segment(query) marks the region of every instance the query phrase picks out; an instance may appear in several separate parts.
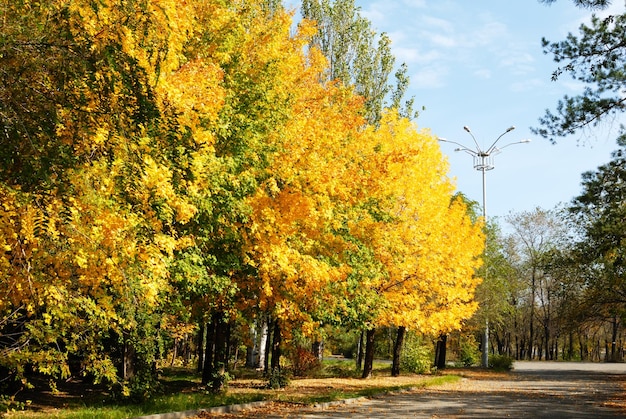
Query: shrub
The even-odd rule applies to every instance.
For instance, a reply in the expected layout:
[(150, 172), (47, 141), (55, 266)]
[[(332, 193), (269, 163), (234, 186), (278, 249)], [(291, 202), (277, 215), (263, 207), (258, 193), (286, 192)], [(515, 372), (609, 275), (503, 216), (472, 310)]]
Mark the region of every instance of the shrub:
[(319, 370), (321, 366), (321, 363), (319, 359), (313, 352), (302, 347), (296, 347), (290, 354), (290, 358), (293, 375), (298, 377), (307, 376)]
[(492, 355), (489, 359), (489, 367), (497, 371), (507, 371), (512, 370), (513, 366), (514, 358), (504, 355)]
[(476, 341), (473, 336), (460, 336), (459, 343), (459, 363), (465, 367), (470, 367), (479, 364), (481, 355)]
[(400, 363), (403, 370), (414, 373), (421, 374), (426, 373), (431, 371), (432, 361), (434, 357), (432, 350), (432, 344), (425, 342), (419, 337), (408, 334), (407, 335), (402, 353)]
[(25, 410), (26, 406), (30, 405), (30, 401), (26, 402), (21, 402), (15, 400), (14, 396), (4, 395), (0, 394), (0, 412), (11, 412)]
[(289, 378), (286, 372), (279, 368), (275, 368), (270, 371), (268, 378), (268, 382), (267, 387), (273, 389), (278, 389), (286, 387), (289, 385)]

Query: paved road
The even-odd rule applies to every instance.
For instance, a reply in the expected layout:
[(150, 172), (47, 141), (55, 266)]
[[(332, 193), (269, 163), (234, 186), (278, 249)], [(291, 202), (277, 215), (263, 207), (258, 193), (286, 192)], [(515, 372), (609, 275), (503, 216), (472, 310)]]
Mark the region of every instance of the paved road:
[(324, 409), (316, 408), (284, 412), (275, 418), (281, 417), (314, 419), (355, 417), (376, 419), (381, 418), (566, 418), (626, 418), (626, 364), (551, 363), (547, 362), (516, 362), (515, 371), (505, 378), (465, 379), (458, 383), (427, 389), (386, 395), (342, 405), (336, 405)]

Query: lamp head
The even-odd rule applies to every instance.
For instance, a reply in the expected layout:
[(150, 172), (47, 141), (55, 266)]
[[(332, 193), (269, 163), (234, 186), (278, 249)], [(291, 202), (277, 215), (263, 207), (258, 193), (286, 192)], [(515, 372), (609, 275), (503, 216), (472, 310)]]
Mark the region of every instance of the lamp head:
[(466, 132), (471, 133), (471, 131), (469, 127), (468, 126), (464, 126), (463, 128)]
[(515, 129), (515, 126), (513, 126), (509, 127), (506, 131), (506, 133), (507, 133)]

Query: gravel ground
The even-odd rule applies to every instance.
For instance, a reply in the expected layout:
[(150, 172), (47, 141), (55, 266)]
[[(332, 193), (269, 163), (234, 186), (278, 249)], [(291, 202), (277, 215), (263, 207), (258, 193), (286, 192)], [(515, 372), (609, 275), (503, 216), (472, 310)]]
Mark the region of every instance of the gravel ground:
[(273, 403), (234, 414), (202, 414), (201, 418), (219, 417), (224, 418), (304, 418), (311, 419), (356, 417), (363, 418), (575, 418), (626, 418), (626, 364), (605, 364), (550, 362), (517, 362), (511, 374), (469, 374), (459, 382), (430, 388), (387, 394), (371, 398), (362, 398), (342, 403), (333, 403), (315, 407), (300, 408), (285, 404)]

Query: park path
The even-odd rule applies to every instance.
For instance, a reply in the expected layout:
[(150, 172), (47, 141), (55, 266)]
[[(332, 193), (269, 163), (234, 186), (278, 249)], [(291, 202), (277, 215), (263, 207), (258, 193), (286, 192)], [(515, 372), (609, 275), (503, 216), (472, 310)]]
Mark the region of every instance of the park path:
[(511, 374), (490, 374), (467, 377), (456, 383), (416, 390), (387, 394), (369, 398), (361, 398), (349, 403), (299, 409), (291, 408), (262, 409), (231, 417), (297, 418), (312, 419), (341, 418), (498, 418), (599, 418), (626, 418), (626, 364), (601, 364), (558, 362), (517, 362)]

